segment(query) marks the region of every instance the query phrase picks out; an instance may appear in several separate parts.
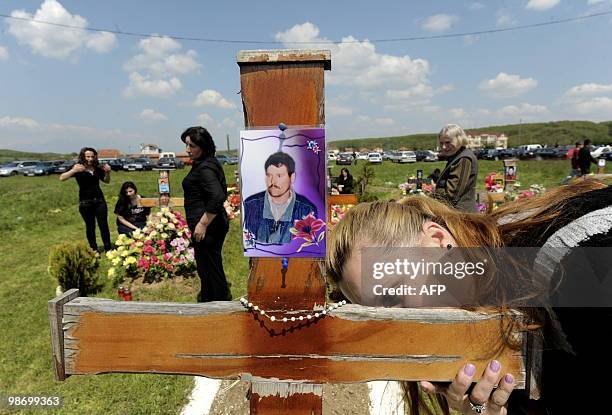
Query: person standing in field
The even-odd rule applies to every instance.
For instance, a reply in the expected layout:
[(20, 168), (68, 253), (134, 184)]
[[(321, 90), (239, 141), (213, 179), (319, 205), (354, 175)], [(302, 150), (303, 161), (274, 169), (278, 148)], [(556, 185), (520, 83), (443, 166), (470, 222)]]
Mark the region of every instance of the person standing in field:
[(98, 159), (98, 152), (93, 148), (89, 147), (85, 147), (80, 150), (77, 162), (72, 169), (60, 175), (60, 181), (65, 181), (72, 177), (75, 178), (79, 187), (79, 211), (85, 223), (86, 231), (86, 236), (90, 247), (94, 250), (98, 250), (95, 227), (97, 221), (105, 251), (111, 250), (112, 247), (107, 219), (107, 214), (108, 210), (104, 195), (100, 187), (100, 181), (106, 183), (110, 183), (110, 177), (111, 167), (107, 164), (100, 166)]

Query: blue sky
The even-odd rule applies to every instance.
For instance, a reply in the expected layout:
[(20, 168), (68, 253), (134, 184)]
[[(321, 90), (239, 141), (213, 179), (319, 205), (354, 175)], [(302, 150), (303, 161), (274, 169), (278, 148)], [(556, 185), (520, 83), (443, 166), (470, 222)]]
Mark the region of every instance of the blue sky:
[(483, 35), (399, 42), (375, 42), (380, 39), (462, 33), (552, 21), (612, 10), (612, 0), (386, 1), (209, 1), (133, 1), (5, 0), (0, 3), (0, 14), (87, 28), (99, 28), (129, 32), (204, 38), (282, 42), (275, 45), (209, 43), (166, 38), (136, 37), (55, 27), (0, 17), (0, 148), (36, 151), (76, 151), (84, 145), (136, 152), (140, 143), (157, 143), (166, 151), (182, 150), (179, 133), (192, 124), (210, 128), (220, 149), (226, 149), (225, 136), (229, 133), (232, 149), (237, 146), (239, 129), (243, 124), (236, 53), (242, 49), (297, 47), (290, 42), (345, 41), (336, 45), (299, 44), (303, 47), (327, 48), (332, 50), (332, 71), (326, 73), (326, 125), (328, 139), (397, 135), (438, 131), (445, 123), (456, 122), (467, 128), (508, 123), (574, 119), (598, 121), (612, 120), (612, 15), (539, 28)]

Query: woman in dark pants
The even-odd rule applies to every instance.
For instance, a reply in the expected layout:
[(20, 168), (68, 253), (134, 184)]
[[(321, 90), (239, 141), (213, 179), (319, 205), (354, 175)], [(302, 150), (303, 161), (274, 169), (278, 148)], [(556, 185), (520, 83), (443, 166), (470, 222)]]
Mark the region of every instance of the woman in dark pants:
[(231, 299), (230, 293), (223, 267), (222, 256), (222, 247), (229, 228), (229, 221), (223, 205), (227, 197), (227, 188), (225, 176), (221, 165), (215, 157), (216, 147), (210, 134), (204, 127), (190, 127), (181, 135), (181, 139), (186, 145), (186, 150), (194, 164), (182, 183), (184, 193), (186, 218), (191, 231), (198, 274), (201, 281), (201, 289), (197, 302), (221, 301)]
[(105, 250), (111, 250), (112, 248), (109, 229), (107, 221), (107, 205), (99, 183), (102, 181), (106, 183), (110, 183), (110, 173), (111, 169), (108, 164), (99, 166), (97, 151), (89, 147), (85, 147), (80, 150), (77, 164), (74, 165), (72, 169), (60, 175), (60, 181), (65, 181), (74, 176), (79, 186), (79, 211), (86, 225), (86, 234), (89, 245), (94, 250), (98, 249), (96, 240), (95, 227), (96, 220), (97, 220)]

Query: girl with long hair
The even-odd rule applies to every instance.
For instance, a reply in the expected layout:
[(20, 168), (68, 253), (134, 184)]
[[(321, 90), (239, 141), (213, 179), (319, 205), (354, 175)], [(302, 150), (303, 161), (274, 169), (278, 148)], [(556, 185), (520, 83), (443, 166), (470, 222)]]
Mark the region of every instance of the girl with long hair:
[(107, 221), (107, 214), (108, 210), (104, 195), (100, 187), (100, 182), (110, 183), (110, 175), (111, 169), (108, 164), (100, 165), (98, 159), (98, 152), (93, 148), (89, 147), (85, 147), (80, 150), (77, 162), (72, 169), (60, 175), (60, 181), (65, 181), (72, 177), (76, 179), (79, 189), (79, 211), (84, 221), (86, 229), (86, 236), (89, 244), (92, 249), (97, 250), (96, 233), (95, 229), (97, 221), (104, 247), (105, 250), (111, 250), (112, 246), (110, 238), (110, 233)]
[[(589, 180), (548, 191), (539, 197), (506, 205), (487, 215), (460, 211), (432, 198), (420, 196), (407, 197), (398, 202), (362, 203), (349, 210), (331, 233), (328, 241), (327, 272), (350, 301), (370, 305), (362, 287), (361, 247), (436, 247), (444, 249), (475, 247), (533, 247), (537, 253), (531, 266), (539, 266), (549, 277), (548, 295), (555, 299), (573, 298), (577, 287), (586, 282), (586, 272), (563, 273), (567, 266), (578, 259), (587, 266), (605, 273), (610, 271), (610, 255), (594, 250), (585, 252), (580, 248), (612, 247), (612, 188), (595, 181)], [(498, 361), (492, 360), (473, 389), (469, 389), (476, 374), (474, 365), (469, 363), (460, 369), (451, 385), (438, 385), (426, 382), (404, 384), (411, 414), (449, 413), (449, 408), (466, 413), (507, 414), (608, 413), (605, 377), (612, 367), (607, 358), (609, 344), (601, 340), (612, 334), (612, 308), (577, 308), (558, 301), (549, 307), (519, 309), (531, 319), (529, 326), (521, 329), (540, 329), (544, 340), (542, 383), (543, 396), (539, 401), (529, 400), (523, 391), (512, 392), (515, 383), (512, 374), (504, 373)], [(504, 298), (504, 292), (509, 285), (525, 287), (536, 295), (542, 287), (534, 283), (529, 274), (520, 272), (510, 276), (491, 273), (477, 285), (473, 300), (476, 304), (483, 298)], [(422, 392), (432, 394), (436, 405), (426, 404)], [(508, 337), (504, 339), (509, 347), (515, 346), (508, 331)], [(508, 305), (502, 300), (501, 311), (507, 311)], [(589, 404), (587, 409), (581, 400), (588, 397)], [(587, 395), (580, 398), (576, 397), (583, 389)], [(599, 294), (596, 287), (592, 292), (593, 298)], [(599, 290), (605, 290), (604, 279)], [(512, 313), (507, 312), (507, 318), (512, 320)]]
[(119, 234), (124, 234), (131, 235), (134, 230), (144, 228), (146, 225), (147, 218), (151, 211), (151, 207), (145, 207), (141, 205), (141, 197), (138, 193), (136, 185), (132, 181), (127, 181), (122, 184), (119, 194), (119, 198), (115, 207), (114, 212), (117, 216), (117, 225)]

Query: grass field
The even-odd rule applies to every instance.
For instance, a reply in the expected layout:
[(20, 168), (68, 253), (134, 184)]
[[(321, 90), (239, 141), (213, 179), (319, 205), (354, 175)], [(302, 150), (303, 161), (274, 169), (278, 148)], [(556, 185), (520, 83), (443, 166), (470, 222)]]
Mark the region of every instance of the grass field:
[[(51, 366), (51, 353), (46, 301), (54, 297), (56, 284), (46, 272), (49, 248), (53, 245), (65, 241), (84, 239), (84, 226), (78, 212), (76, 180), (60, 183), (57, 176), (42, 177), (18, 177), (0, 178), (0, 291), (0, 330), (4, 334), (0, 346), (0, 394), (59, 395), (64, 399), (63, 414), (161, 414), (176, 413), (184, 404), (192, 386), (192, 376), (124, 375), (74, 376), (63, 382), (54, 381)], [(248, 271), (248, 260), (242, 256), (240, 224), (236, 219), (232, 224), (224, 249), (225, 270), (231, 283), (234, 298), (246, 293), (246, 278)], [(442, 167), (443, 163), (421, 163), (409, 165), (393, 165), (386, 162), (379, 166), (373, 166), (376, 174), (372, 189), (382, 198), (399, 196), (397, 185), (421, 168), (428, 174), (436, 167)], [(518, 172), (523, 188), (536, 182), (548, 187), (556, 185), (569, 169), (568, 161), (519, 161)], [(135, 300), (160, 301), (195, 301), (196, 288), (192, 280), (181, 284), (169, 284), (134, 292)], [(117, 198), (117, 193), (121, 183), (126, 180), (134, 181), (144, 196), (155, 196), (157, 172), (129, 173), (112, 173), (111, 185), (102, 185), (111, 211)], [(105, 277), (108, 264), (105, 258), (99, 272), (106, 284), (99, 297), (116, 298), (115, 290)], [(171, 173), (171, 189), (174, 196), (182, 196), (181, 181), (188, 169)], [(484, 176), (492, 170), (500, 170), (502, 163), (487, 161), (480, 164), (479, 187), (482, 191)], [(226, 168), (227, 181), (233, 181), (235, 165)], [(110, 213), (108, 222), (115, 238), (114, 216)], [(332, 164), (332, 173), (337, 176), (339, 167)], [(361, 166), (350, 166), (354, 174)]]

